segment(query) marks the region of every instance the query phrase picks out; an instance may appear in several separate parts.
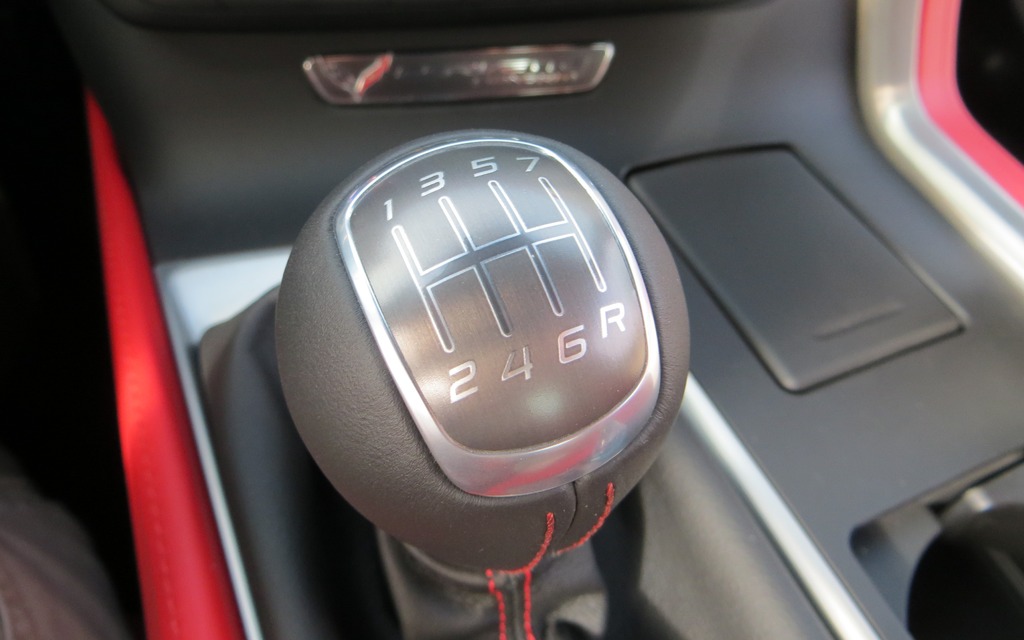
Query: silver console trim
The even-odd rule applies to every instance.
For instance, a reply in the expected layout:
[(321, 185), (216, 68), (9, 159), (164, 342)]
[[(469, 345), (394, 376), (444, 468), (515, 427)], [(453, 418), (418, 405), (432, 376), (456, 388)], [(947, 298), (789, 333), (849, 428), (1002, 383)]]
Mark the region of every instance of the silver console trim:
[(290, 249), (285, 248), (177, 262), (159, 266), (155, 270), (173, 352), (201, 467), (245, 637), (249, 640), (263, 640), (263, 635), (230, 513), (212, 445), (200, 395), (193, 355), (200, 339), (207, 329), (231, 318), (279, 283)]
[(692, 373), (688, 379), (680, 414), (693, 428), (704, 444), (719, 461), (772, 540), (817, 610), (834, 634), (842, 640), (876, 640), (880, 637), (851, 594), (767, 476), (727, 422)]
[(858, 7), (857, 65), (859, 101), (870, 132), (876, 143), (893, 163), (961, 233), (976, 245), (1020, 287), (1024, 289), (1024, 209), (932, 121), (923, 102), (917, 80), (918, 58), (923, 0), (860, 0)]

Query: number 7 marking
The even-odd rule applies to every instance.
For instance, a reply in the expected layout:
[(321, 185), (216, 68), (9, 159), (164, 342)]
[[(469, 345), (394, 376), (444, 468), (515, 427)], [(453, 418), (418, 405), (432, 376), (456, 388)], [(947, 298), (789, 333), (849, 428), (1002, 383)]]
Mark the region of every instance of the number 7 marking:
[(516, 160), (519, 161), (524, 161), (529, 163), (525, 171), (526, 172), (531, 172), (539, 161), (539, 157), (532, 156), (530, 157), (517, 157)]

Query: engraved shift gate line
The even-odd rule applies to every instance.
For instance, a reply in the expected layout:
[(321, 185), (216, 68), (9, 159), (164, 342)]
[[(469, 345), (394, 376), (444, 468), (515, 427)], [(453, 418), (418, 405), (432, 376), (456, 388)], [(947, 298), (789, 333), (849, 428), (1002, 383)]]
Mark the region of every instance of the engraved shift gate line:
[[(455, 351), (454, 341), (435, 294), (437, 288), (469, 273), (473, 274), (490, 308), (501, 335), (508, 337), (512, 332), (511, 322), (489, 271), (489, 266), (520, 252), (526, 252), (554, 316), (562, 317), (564, 309), (548, 267), (539, 249), (544, 244), (570, 239), (574, 241), (598, 291), (604, 293), (607, 289), (606, 282), (589, 244), (571, 211), (553, 184), (546, 177), (539, 177), (538, 182), (559, 213), (560, 220), (532, 226), (527, 224), (510, 197), (497, 180), (489, 180), (488, 186), (512, 228), (511, 233), (478, 245), (450, 196), (438, 197), (439, 206), (462, 251), (426, 268), (421, 263), (402, 224), (393, 225), (391, 232), (405, 265), (415, 285), (441, 347), (449, 354)], [(496, 253), (483, 259), (476, 258), (476, 252), (492, 248)], [(518, 240), (523, 244), (511, 246)], [(436, 277), (441, 273), (448, 273), (443, 277)], [(530, 238), (520, 239), (528, 233)]]

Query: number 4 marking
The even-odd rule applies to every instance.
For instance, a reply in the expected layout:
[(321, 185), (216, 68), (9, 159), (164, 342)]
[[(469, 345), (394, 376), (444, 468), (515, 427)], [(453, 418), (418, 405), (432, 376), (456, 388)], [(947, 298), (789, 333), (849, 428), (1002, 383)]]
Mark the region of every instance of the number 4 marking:
[(511, 379), (519, 375), (523, 375), (526, 381), (531, 379), (531, 372), (533, 365), (530, 358), (529, 347), (525, 345), (522, 349), (522, 357), (523, 363), (519, 368), (512, 369), (517, 352), (514, 351), (509, 354), (501, 379), (503, 382)]
[(515, 160), (529, 162), (525, 172), (531, 172), (539, 161), (539, 157), (532, 156), (530, 157), (517, 157)]

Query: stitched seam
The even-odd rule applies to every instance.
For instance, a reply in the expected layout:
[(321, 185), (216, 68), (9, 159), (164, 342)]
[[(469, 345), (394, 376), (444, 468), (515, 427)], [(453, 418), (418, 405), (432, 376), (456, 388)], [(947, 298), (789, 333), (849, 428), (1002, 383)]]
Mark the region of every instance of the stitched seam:
[(506, 610), (504, 596), (497, 588), (495, 582), (493, 570), (487, 569), (486, 574), (488, 581), (488, 587), (489, 591), (496, 601), (498, 610), (499, 620), (499, 640), (507, 640), (507, 625)]
[[(510, 570), (499, 570), (498, 573), (508, 576), (524, 575), (523, 590), (523, 618), (526, 640), (537, 640), (532, 630), (531, 611), (531, 597), (530, 588), (532, 580), (532, 571), (541, 561), (549, 549), (554, 533), (555, 520), (553, 512), (547, 512), (546, 517), (546, 527), (543, 541), (533, 559), (521, 568)], [(497, 602), (499, 618), (499, 640), (507, 640), (507, 616), (504, 595), (497, 589), (494, 578), (495, 570), (487, 569), (485, 573), (488, 579), (488, 589)]]
[(614, 500), (615, 493), (614, 484), (610, 482), (607, 486), (606, 491), (606, 501), (604, 509), (593, 527), (588, 531), (577, 541), (573, 544), (557, 551), (556, 556), (578, 548), (587, 542), (604, 524), (611, 511)]
[(524, 572), (523, 591), (523, 607), (524, 629), (527, 640), (536, 640), (532, 627), (532, 594), (531, 590), (532, 582), (532, 570), (528, 570)]
[(537, 553), (529, 563), (521, 568), (502, 572), (508, 574), (520, 574), (530, 572), (539, 564), (549, 547), (553, 537), (555, 520), (552, 512), (546, 513), (546, 529), (543, 541)]

